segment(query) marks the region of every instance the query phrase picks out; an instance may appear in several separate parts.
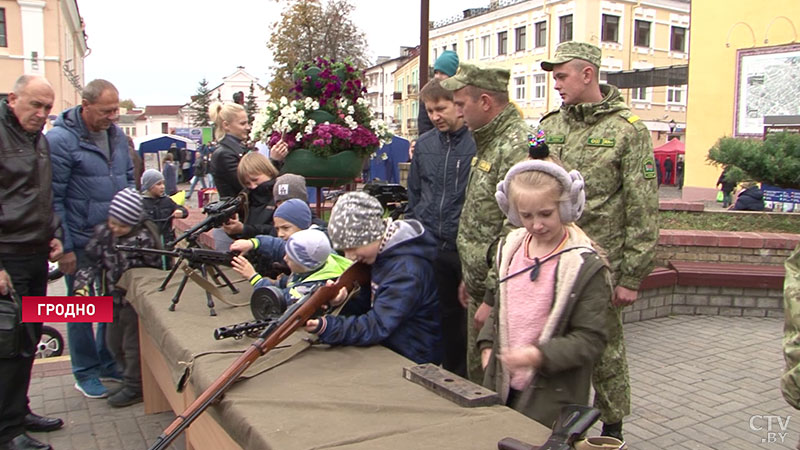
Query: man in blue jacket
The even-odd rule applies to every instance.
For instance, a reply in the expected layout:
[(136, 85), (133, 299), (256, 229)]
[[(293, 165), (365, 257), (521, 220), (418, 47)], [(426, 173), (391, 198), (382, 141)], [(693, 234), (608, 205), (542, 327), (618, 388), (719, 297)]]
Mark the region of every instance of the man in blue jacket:
[(418, 220), (437, 240), (437, 256), (434, 262), (434, 272), (437, 281), (442, 317), (442, 331), (444, 343), (443, 368), (462, 376), (466, 376), (466, 310), (458, 300), (458, 288), (462, 278), (460, 261), (456, 243), (459, 219), (465, 198), (465, 190), (471, 168), (471, 161), (476, 153), (476, 145), (463, 119), (459, 116), (453, 101), (453, 92), (442, 88), (438, 79), (433, 79), (423, 88), (420, 95), (434, 128), (424, 134), (418, 139), (408, 178), (409, 202), (404, 218)]
[[(53, 129), (45, 135), (52, 151), (54, 207), (62, 222), (64, 230), (64, 255), (59, 262), (60, 270), (66, 274), (67, 295), (73, 295), (73, 276), (77, 269), (86, 265), (84, 249), (97, 225), (107, 220), (110, 203), (115, 194), (126, 187), (134, 188), (133, 165), (128, 153), (127, 140), (121, 129), (114, 124), (119, 114), (119, 92), (108, 80), (96, 79), (87, 84), (83, 91), (81, 105), (63, 111), (56, 120)], [(91, 323), (67, 323), (67, 329), (73, 373), (76, 379), (75, 388), (90, 398), (105, 398), (109, 393), (99, 378), (121, 379), (113, 358), (105, 344), (105, 324), (98, 324), (96, 338)]]

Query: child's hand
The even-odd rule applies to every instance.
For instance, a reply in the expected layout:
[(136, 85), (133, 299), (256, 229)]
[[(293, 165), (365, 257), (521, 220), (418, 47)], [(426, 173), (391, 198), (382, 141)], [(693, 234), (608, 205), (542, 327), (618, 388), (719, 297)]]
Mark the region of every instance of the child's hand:
[(183, 212), (179, 209), (177, 209), (173, 211), (172, 216), (174, 218), (183, 218)]
[(233, 242), (229, 247), (229, 251), (234, 252), (238, 252), (242, 255), (246, 254), (249, 250), (253, 249), (254, 245), (250, 240), (246, 239), (238, 239)]
[(249, 261), (241, 255), (236, 255), (232, 260), (232, 266), (235, 271), (243, 276), (244, 278), (249, 280), (251, 278), (257, 273)]
[[(348, 293), (346, 288), (342, 287), (336, 297), (329, 302), (329, 304), (332, 308), (338, 306), (344, 302), (347, 297)], [(335, 284), (331, 279), (326, 281), (326, 286), (331, 286)]]
[(305, 331), (310, 333), (314, 333), (314, 331), (318, 328), (319, 324), (319, 320), (317, 319), (309, 319), (304, 326)]
[(527, 346), (508, 350), (499, 355), (499, 358), (505, 367), (513, 371), (528, 369), (538, 369), (542, 363), (542, 355), (540, 350), (534, 346)]
[(229, 235), (233, 235), (242, 233), (243, 229), (243, 224), (237, 219), (230, 219), (222, 226), (223, 230)]

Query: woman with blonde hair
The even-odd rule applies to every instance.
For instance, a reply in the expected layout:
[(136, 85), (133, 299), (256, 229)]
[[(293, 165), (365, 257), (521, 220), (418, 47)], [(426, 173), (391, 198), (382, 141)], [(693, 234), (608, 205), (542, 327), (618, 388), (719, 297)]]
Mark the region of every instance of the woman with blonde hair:
[(234, 197), (243, 189), (238, 179), (237, 168), (240, 160), (245, 150), (241, 143), (249, 138), (250, 126), (244, 106), (234, 103), (227, 103), (213, 102), (209, 110), (209, 115), (215, 126), (214, 135), (219, 144), (212, 155), (209, 170), (214, 178), (220, 198)]

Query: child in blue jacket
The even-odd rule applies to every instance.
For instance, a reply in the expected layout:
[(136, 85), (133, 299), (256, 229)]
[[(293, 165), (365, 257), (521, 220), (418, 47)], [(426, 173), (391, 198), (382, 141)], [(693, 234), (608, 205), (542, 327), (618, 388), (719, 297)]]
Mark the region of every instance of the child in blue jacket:
[[(441, 327), (438, 296), (432, 263), (437, 253), (435, 240), (418, 221), (383, 219), (383, 208), (377, 199), (363, 192), (350, 192), (341, 196), (333, 208), (327, 231), (334, 248), (342, 250), (348, 259), (371, 265), (371, 287), (349, 301), (339, 316), (330, 316), (309, 320), (305, 327), (306, 331), (318, 334), (321, 342), (333, 345), (367, 345), (381, 344), (417, 363), (440, 363), (442, 358)], [(344, 300), (343, 292), (336, 300)]]

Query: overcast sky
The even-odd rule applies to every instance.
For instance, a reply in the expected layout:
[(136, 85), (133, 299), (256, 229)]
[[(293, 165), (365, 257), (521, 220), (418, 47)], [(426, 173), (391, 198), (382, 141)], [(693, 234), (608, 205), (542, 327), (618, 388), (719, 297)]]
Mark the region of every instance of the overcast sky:
[[(201, 79), (205, 77), (211, 88), (241, 65), (264, 85), (269, 81), (270, 56), (266, 47), (272, 25), (279, 17), (284, 3), (271, 0), (229, 0), (225, 2), (201, 0), (138, 0), (134, 2), (120, 2), (105, 0), (77, 0), (81, 15), (84, 19), (91, 54), (85, 59), (85, 76), (87, 82), (95, 78), (104, 78), (115, 84), (119, 90), (121, 99), (132, 98), (137, 106), (185, 103), (196, 90)], [(414, 46), (419, 44), (420, 0), (352, 0), (356, 8), (352, 19), (366, 33), (371, 62), (378, 56), (398, 56), (400, 46)], [(452, 16), (469, 7), (485, 6), (489, 0), (430, 0), (430, 20), (434, 21)], [(218, 9), (210, 9), (211, 5), (225, 5)]]

